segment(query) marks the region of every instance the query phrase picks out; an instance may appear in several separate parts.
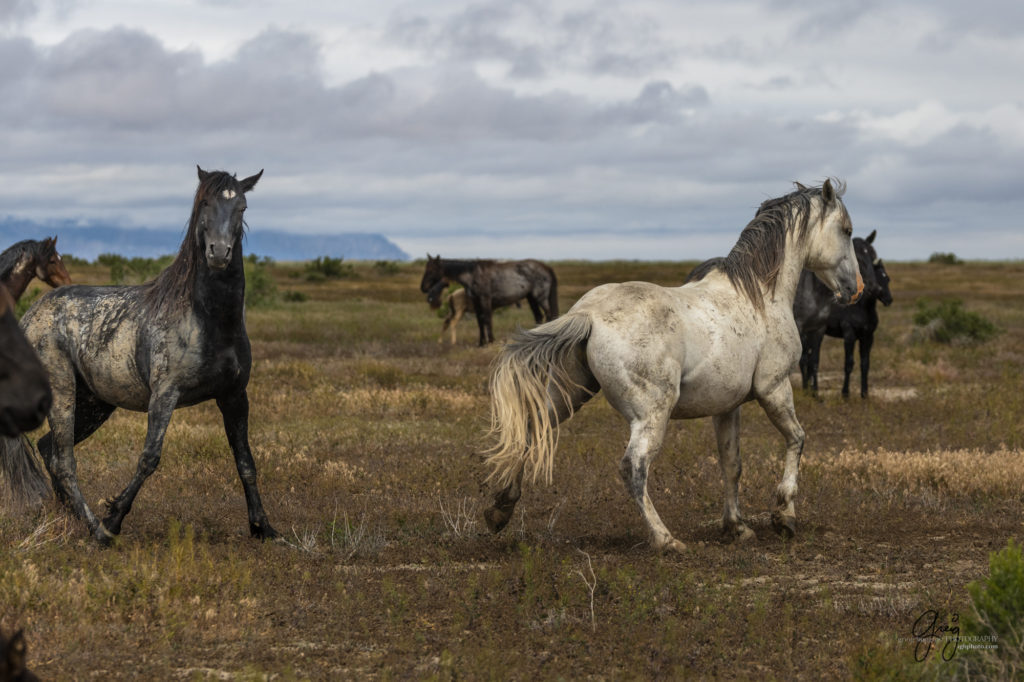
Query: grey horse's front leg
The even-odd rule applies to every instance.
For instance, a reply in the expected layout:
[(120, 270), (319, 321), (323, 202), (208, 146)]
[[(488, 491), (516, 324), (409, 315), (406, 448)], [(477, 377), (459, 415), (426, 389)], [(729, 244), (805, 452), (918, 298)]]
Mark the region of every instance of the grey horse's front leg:
[(251, 535), (262, 540), (278, 538), (280, 534), (270, 525), (263, 507), (257, 483), (257, 473), (254, 460), (249, 446), (248, 429), (249, 403), (245, 389), (235, 394), (217, 399), (217, 404), (222, 414), (226, 435), (235, 459), (236, 467), (242, 483), (247, 505), (249, 526)]
[(120, 534), (122, 522), (132, 506), (135, 498), (145, 481), (156, 469), (159, 463), (165, 434), (177, 402), (178, 396), (176, 392), (153, 393), (148, 408), (148, 420), (145, 444), (137, 465), (136, 473), (124, 490), (107, 504), (108, 514), (93, 534), (100, 543), (108, 543), (115, 536)]
[(794, 499), (798, 489), (797, 482), (800, 460), (805, 440), (805, 433), (797, 420), (793, 403), (792, 388), (788, 380), (783, 381), (766, 397), (759, 399), (760, 404), (773, 424), (786, 439), (786, 452), (783, 478), (777, 490), (776, 497), (777, 508), (772, 512), (772, 525), (777, 532), (785, 537), (795, 536), (796, 519)]

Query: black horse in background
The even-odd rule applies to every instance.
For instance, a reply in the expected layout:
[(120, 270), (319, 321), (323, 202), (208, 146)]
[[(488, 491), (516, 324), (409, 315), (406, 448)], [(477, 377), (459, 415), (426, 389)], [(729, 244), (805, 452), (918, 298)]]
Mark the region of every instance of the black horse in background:
[(853, 243), (864, 285), (864, 293), (856, 303), (846, 306), (836, 304), (832, 292), (809, 271), (802, 272), (794, 304), (794, 316), (801, 338), (803, 348), (800, 363), (803, 388), (818, 393), (818, 370), (821, 344), (825, 335), (843, 338), (845, 349), (844, 381), (842, 391), (843, 397), (849, 397), (849, 383), (854, 364), (854, 345), (860, 343), (861, 395), (864, 399), (868, 393), (868, 376), (873, 336), (879, 321), (876, 304), (880, 300), (886, 307), (892, 303), (889, 277), (873, 246), (877, 231), (872, 231), (867, 238), (854, 238)]
[(44, 420), (52, 402), (52, 398), (46, 371), (43, 367), (38, 356), (22, 332), (15, 314), (15, 302), (5, 286), (0, 285), (0, 435), (10, 437), (37, 428)]
[[(50, 431), (37, 443), (58, 499), (87, 524), (96, 541), (106, 544), (117, 534), (141, 487), (159, 463), (165, 433), (175, 408), (216, 400), (244, 490), (251, 535), (262, 539), (278, 536), (267, 520), (257, 486), (257, 473), (248, 440), (249, 405), (247, 391), (252, 359), (244, 318), (244, 278), (241, 242), (244, 229), (245, 194), (255, 186), (263, 172), (241, 180), (226, 172), (197, 170), (199, 181), (185, 238), (173, 263), (151, 282), (136, 286), (64, 286), (46, 294), (23, 316), (23, 328), (49, 373), (55, 400), (49, 414)], [(89, 508), (79, 488), (73, 447), (97, 430), (117, 407), (148, 413), (147, 435), (135, 474), (125, 489), (108, 503), (107, 516), (101, 522)], [(0, 457), (10, 469), (10, 461), (32, 458), (23, 440), (1, 439)], [(23, 497), (45, 493), (45, 481), (39, 478), (30, 491), (26, 484), (20, 491)]]
[(492, 316), (493, 310), (514, 304), (523, 298), (527, 300), (536, 322), (549, 321), (558, 318), (557, 279), (553, 270), (544, 263), (533, 259), (514, 261), (475, 260), (461, 260), (443, 259), (439, 256), (432, 257), (428, 254), (425, 271), (421, 284), (421, 291), (428, 295), (428, 300), (437, 299), (450, 281), (459, 282), (467, 291), (477, 318), (480, 335), (478, 345), (482, 346), (493, 341)]

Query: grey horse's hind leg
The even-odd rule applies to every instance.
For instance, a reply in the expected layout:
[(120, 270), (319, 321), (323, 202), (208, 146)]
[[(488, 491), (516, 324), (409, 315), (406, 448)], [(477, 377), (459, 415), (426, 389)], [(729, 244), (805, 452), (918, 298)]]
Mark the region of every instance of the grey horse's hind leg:
[(280, 534), (270, 525), (263, 507), (257, 483), (257, 472), (248, 439), (248, 427), (249, 405), (246, 391), (243, 390), (231, 396), (217, 399), (217, 404), (222, 413), (226, 435), (234, 456), (236, 467), (242, 482), (247, 505), (249, 526), (251, 535), (262, 540), (277, 538)]
[(120, 532), (123, 519), (131, 509), (134, 500), (145, 481), (156, 469), (159, 463), (164, 437), (172, 415), (177, 403), (177, 394), (172, 391), (153, 395), (148, 406), (148, 420), (145, 444), (137, 465), (136, 473), (124, 490), (108, 503), (108, 513), (99, 527), (95, 530), (94, 535), (99, 542), (106, 544)]
[[(584, 352), (578, 349), (575, 359), (565, 368), (572, 382), (571, 386), (565, 388), (568, 397), (549, 383), (547, 388), (549, 417), (552, 423), (559, 424), (570, 416), (599, 391), (601, 386), (586, 366)], [(489, 529), (495, 533), (503, 529), (511, 518), (516, 504), (521, 497), (521, 485), (524, 472), (525, 458), (520, 465), (511, 483), (496, 494), (493, 506), (484, 511), (484, 517)], [(566, 396), (569, 400), (569, 404), (565, 401)]]
[(673, 537), (658, 514), (648, 493), (647, 486), (648, 473), (650, 464), (661, 448), (666, 431), (670, 411), (666, 409), (643, 418), (638, 418), (631, 421), (631, 437), (625, 453), (620, 463), (620, 474), (630, 495), (640, 509), (649, 530), (652, 547), (660, 550), (669, 549), (679, 552), (685, 552), (685, 545)]
[(716, 435), (725, 496), (722, 524), (723, 533), (730, 539), (746, 541), (756, 538), (755, 534), (743, 523), (739, 509), (739, 484), (742, 468), (739, 447), (740, 408), (736, 407), (731, 412), (712, 417)]
[(780, 383), (772, 393), (759, 400), (769, 419), (785, 438), (787, 447), (783, 477), (776, 494), (777, 507), (772, 513), (772, 525), (777, 532), (785, 537), (795, 536), (796, 522), (794, 499), (797, 492), (797, 481), (800, 459), (804, 445), (805, 437), (804, 431), (797, 420), (793, 404), (792, 387), (787, 379)]

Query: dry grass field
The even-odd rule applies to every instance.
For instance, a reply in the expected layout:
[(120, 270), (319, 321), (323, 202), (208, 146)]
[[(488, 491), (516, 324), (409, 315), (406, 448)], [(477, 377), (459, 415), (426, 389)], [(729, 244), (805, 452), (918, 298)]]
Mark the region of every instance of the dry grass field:
[[(936, 654), (916, 664), (911, 632), (917, 617), (931, 608), (945, 618), (970, 610), (966, 584), (987, 575), (989, 554), (1024, 536), (1024, 295), (1024, 263), (888, 264), (895, 302), (882, 312), (873, 355), (870, 399), (841, 399), (842, 343), (827, 338), (822, 352), (820, 401), (797, 390), (797, 412), (808, 435), (797, 500), (798, 536), (785, 542), (771, 531), (767, 516), (782, 469), (783, 442), (756, 405), (743, 408), (741, 503), (758, 540), (736, 547), (719, 539), (722, 491), (710, 420), (674, 423), (651, 473), (650, 491), (667, 525), (690, 549), (683, 557), (650, 551), (640, 519), (616, 472), (628, 436), (624, 420), (598, 397), (563, 428), (553, 486), (528, 486), (510, 525), (501, 535), (489, 535), (480, 515), (491, 499), (482, 458), (488, 421), (487, 373), (499, 346), (477, 349), (475, 321), (462, 321), (458, 346), (437, 343), (441, 325), (418, 290), (422, 264), (387, 269), (356, 263), (353, 277), (310, 283), (299, 265), (277, 264), (269, 269), (280, 291), (305, 293), (306, 300), (255, 307), (247, 315), (254, 352), (250, 430), (267, 514), (287, 541), (262, 544), (249, 538), (242, 492), (215, 406), (207, 404), (175, 412), (159, 469), (145, 485), (114, 547), (102, 549), (52, 503), (30, 511), (0, 510), (0, 624), (26, 628), (31, 666), (44, 679), (555, 679), (720, 678), (773, 680), (943, 676), (952, 669)], [(119, 412), (76, 452), (83, 489), (93, 505), (119, 491), (133, 473), (145, 430), (145, 415)], [(957, 297), (1003, 330), (995, 339), (976, 346), (910, 342), (915, 301)], [(556, 263), (563, 310), (594, 284), (638, 279), (678, 285), (692, 263)], [(533, 321), (525, 306), (496, 316), (497, 338)], [(105, 282), (105, 267), (70, 267), (77, 281)]]

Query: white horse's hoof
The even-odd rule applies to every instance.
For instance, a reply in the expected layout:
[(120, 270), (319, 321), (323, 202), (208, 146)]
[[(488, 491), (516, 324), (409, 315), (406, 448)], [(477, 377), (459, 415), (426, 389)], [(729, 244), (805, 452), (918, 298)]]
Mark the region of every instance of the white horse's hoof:
[(794, 537), (796, 533), (796, 520), (795, 516), (788, 515), (777, 512), (773, 512), (771, 520), (773, 528), (780, 536), (786, 539), (790, 539)]
[(685, 544), (674, 538), (671, 538), (659, 547), (660, 551), (668, 553), (673, 552), (680, 554), (686, 554), (686, 548)]

